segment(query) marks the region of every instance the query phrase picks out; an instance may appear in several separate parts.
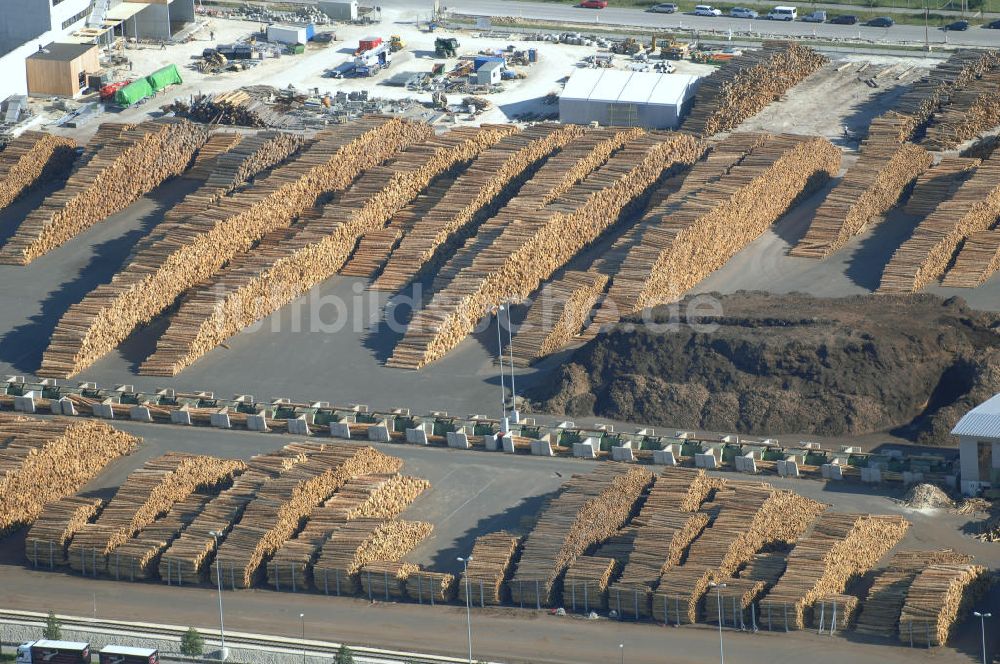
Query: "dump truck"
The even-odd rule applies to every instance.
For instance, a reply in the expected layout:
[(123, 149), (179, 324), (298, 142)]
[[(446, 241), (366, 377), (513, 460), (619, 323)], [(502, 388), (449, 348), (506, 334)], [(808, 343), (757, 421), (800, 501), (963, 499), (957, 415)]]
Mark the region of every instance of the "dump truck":
[(37, 664), (41, 663), (54, 664), (87, 664), (91, 663), (90, 647), (89, 643), (57, 640), (42, 640), (27, 642), (17, 647), (16, 664)]
[(444, 38), (440, 37), (435, 39), (435, 54), (439, 57), (457, 57), (457, 51), (460, 45), (457, 39), (453, 38)]

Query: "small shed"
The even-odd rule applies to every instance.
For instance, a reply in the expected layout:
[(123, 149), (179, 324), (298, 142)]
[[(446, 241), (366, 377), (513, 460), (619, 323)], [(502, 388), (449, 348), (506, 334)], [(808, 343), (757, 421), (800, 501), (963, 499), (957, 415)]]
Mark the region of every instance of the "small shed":
[(499, 61), (488, 61), (480, 66), (476, 73), (478, 85), (490, 85), (500, 83), (502, 74), (503, 63)]
[(983, 490), (1000, 487), (1000, 393), (968, 412), (957, 424), (951, 432), (959, 441), (961, 485), (962, 492), (967, 495), (974, 495)]
[(28, 93), (33, 96), (50, 96), (73, 97), (78, 95), (87, 87), (86, 74), (100, 72), (98, 47), (91, 43), (51, 43), (25, 59)]

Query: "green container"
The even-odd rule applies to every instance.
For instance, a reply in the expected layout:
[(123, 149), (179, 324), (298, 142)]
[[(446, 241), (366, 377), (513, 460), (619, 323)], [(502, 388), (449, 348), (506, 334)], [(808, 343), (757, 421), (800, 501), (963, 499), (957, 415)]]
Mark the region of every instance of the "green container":
[(175, 65), (171, 64), (164, 67), (154, 72), (145, 78), (154, 92), (158, 92), (171, 85), (182, 84), (182, 79)]
[(114, 100), (116, 104), (127, 107), (136, 103), (153, 95), (154, 91), (147, 78), (141, 78), (121, 88), (115, 93)]
[(305, 49), (305, 45), (301, 44), (292, 44), (287, 47), (290, 53), (296, 55), (304, 53)]

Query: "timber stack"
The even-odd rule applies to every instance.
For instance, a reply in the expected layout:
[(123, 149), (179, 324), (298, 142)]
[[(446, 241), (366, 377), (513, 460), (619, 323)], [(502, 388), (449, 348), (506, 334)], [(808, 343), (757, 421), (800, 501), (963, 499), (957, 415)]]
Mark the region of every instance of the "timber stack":
[(67, 547), (74, 534), (97, 516), (105, 501), (99, 498), (88, 498), (76, 496), (67, 496), (50, 502), (45, 505), (40, 515), (28, 531), (25, 542), (26, 557), (34, 567), (46, 567), (50, 569), (68, 564)]
[(449, 602), (455, 598), (457, 593), (457, 578), (449, 573), (437, 572), (418, 569), (407, 578), (405, 586), (406, 596), (422, 604), (427, 603), (431, 604)]
[(582, 555), (577, 558), (568, 566), (563, 581), (563, 596), (561, 606), (567, 610), (589, 613), (596, 610), (608, 610), (608, 587), (618, 568), (617, 560), (612, 558)]
[(934, 564), (921, 571), (910, 586), (900, 615), (898, 637), (900, 642), (934, 647), (946, 644), (955, 625), (971, 613), (974, 603), (984, 595), (990, 584), (990, 575), (985, 567), (972, 564)]
[(5, 208), (30, 189), (41, 183), (57, 180), (64, 176), (69, 170), (76, 158), (76, 142), (71, 139), (36, 131), (28, 130), (7, 144), (0, 154), (0, 211)]
[(499, 531), (477, 537), (474, 543), (467, 569), (459, 585), (460, 600), (467, 602), (467, 592), (472, 604), (482, 607), (502, 604), (505, 600), (505, 582), (516, 561), (521, 546), (521, 538), (505, 531)]
[(981, 159), (963, 157), (943, 156), (940, 161), (923, 172), (915, 181), (912, 192), (903, 210), (907, 214), (923, 218), (929, 215), (940, 203), (953, 197), (960, 187), (972, 174), (981, 163)]
[(942, 280), (942, 285), (946, 287), (975, 288), (983, 284), (995, 274), (1000, 268), (1000, 226), (988, 230), (971, 233), (963, 242), (953, 262)]

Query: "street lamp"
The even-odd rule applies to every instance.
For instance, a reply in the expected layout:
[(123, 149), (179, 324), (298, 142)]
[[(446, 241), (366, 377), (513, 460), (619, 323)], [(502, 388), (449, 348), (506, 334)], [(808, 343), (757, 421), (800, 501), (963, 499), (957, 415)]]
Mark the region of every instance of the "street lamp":
[(469, 664), (473, 664), (472, 642), (471, 621), (471, 597), (469, 585), (468, 568), (468, 562), (473, 561), (471, 555), (466, 558), (458, 557), (457, 560), (463, 563), (464, 571), (466, 598), (468, 634), (468, 660)]
[[(512, 332), (511, 307), (509, 303), (506, 307), (508, 332), (510, 361), (510, 368), (512, 396), (511, 404), (512, 408), (511, 412), (513, 423), (518, 425), (519, 421), (519, 413), (517, 409), (516, 398), (516, 392), (514, 374), (514, 360), (512, 338)], [(502, 305), (500, 309), (505, 309)]]
[(723, 583), (710, 582), (709, 585), (716, 588), (717, 594), (718, 619), (719, 625), (720, 649), (720, 664), (724, 664), (723, 634), (722, 629), (722, 608), (721, 589), (727, 587), (727, 584)]
[(981, 622), (982, 644), (982, 649), (983, 663), (988, 664), (987, 659), (985, 635), (985, 619), (992, 617), (992, 614), (988, 612), (975, 612), (974, 610), (973, 615), (980, 618)]
[(624, 644), (623, 642), (619, 644), (620, 654), (620, 660), (621, 664), (624, 664)]
[(216, 555), (217, 581), (220, 618), (220, 635), (221, 641), (220, 660), (226, 660), (226, 650), (224, 632), (223, 605), (221, 577), (221, 562), (218, 558), (220, 532), (214, 531), (210, 531), (210, 535), (214, 538)]
[(302, 648), (302, 660), (303, 664), (305, 664), (306, 655), (305, 644), (305, 630), (304, 613), (300, 613), (299, 616), (301, 621), (302, 641), (303, 641)]
[(506, 433), (507, 424), (506, 398), (502, 348), (501, 325), (501, 312), (503, 308), (501, 304), (496, 313), (497, 317), (498, 351), (501, 384), (502, 404), (500, 424), (501, 434)]

